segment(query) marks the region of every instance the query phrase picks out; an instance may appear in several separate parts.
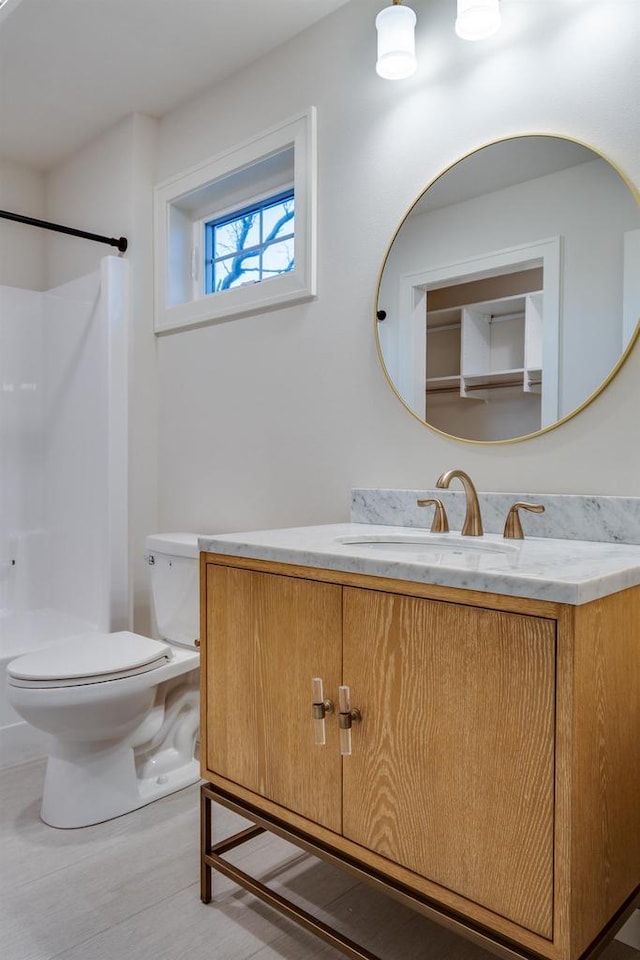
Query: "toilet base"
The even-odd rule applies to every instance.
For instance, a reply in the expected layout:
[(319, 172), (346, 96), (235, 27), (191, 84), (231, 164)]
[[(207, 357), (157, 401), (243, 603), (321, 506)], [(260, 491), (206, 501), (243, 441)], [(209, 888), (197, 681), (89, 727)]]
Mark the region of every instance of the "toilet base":
[(138, 780), (133, 749), (120, 741), (115, 743), (107, 742), (97, 750), (94, 743), (89, 750), (85, 744), (73, 744), (55, 741), (48, 759), (40, 814), (43, 822), (53, 827), (67, 829), (89, 826), (121, 816), (183, 788), (200, 781), (199, 762), (192, 758), (181, 766), (152, 778)]

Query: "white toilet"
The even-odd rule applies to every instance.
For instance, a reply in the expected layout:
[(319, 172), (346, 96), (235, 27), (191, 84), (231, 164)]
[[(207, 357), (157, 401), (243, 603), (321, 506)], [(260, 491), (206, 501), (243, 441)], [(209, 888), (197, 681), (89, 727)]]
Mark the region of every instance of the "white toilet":
[(165, 534), (146, 538), (155, 615), (162, 642), (128, 632), (84, 634), (15, 659), (7, 667), (9, 701), (17, 712), (31, 725), (52, 735), (41, 809), (42, 821), (52, 826), (66, 828), (87, 826), (119, 816), (198, 781), (197, 741), (199, 725), (199, 653), (195, 645), (199, 632), (198, 548), (195, 534)]

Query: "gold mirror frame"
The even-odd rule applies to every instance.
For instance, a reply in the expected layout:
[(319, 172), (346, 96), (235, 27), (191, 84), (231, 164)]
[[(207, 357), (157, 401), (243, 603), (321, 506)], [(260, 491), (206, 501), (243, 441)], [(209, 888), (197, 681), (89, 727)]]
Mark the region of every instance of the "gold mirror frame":
[(379, 335), (379, 310), (380, 294), (383, 277), (393, 246), (408, 219), (427, 192), (460, 163), (472, 157), (486, 148), (527, 138), (550, 138), (560, 140), (587, 149), (597, 158), (604, 160), (616, 173), (629, 190), (636, 204), (640, 209), (640, 191), (624, 172), (610, 158), (588, 143), (564, 134), (529, 132), (495, 139), (482, 144), (457, 159), (431, 180), (425, 189), (410, 206), (399, 223), (388, 246), (378, 275), (373, 319), (377, 352), (383, 371), (391, 389), (408, 412), (419, 422), (441, 436), (462, 442), (481, 446), (511, 444), (538, 437), (555, 429), (573, 418), (593, 402), (611, 383), (625, 363), (640, 338), (640, 317), (625, 349), (606, 377), (581, 403), (552, 423), (532, 432), (509, 438), (489, 440), (457, 436), (435, 426), (416, 412), (398, 390), (385, 361)]

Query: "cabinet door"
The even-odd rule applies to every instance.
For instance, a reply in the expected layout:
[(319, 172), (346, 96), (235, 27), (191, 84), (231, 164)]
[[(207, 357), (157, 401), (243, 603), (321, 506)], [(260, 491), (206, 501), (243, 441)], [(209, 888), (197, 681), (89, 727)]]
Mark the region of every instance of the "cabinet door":
[(353, 756), (345, 758), (343, 772), (344, 797), (343, 830), (347, 837), (545, 937), (552, 937), (555, 653), (555, 621), (351, 588), (344, 590), (344, 682), (350, 685), (352, 704), (362, 710), (362, 722), (353, 728)]
[(336, 697), (341, 675), (341, 586), (209, 564), (207, 568), (207, 676), (206, 680), (207, 768), (212, 771), (337, 832), (341, 830), (340, 795), (341, 772), (336, 719), (326, 724), (327, 746), (315, 746), (312, 712), (312, 677), (323, 677), (326, 697)]

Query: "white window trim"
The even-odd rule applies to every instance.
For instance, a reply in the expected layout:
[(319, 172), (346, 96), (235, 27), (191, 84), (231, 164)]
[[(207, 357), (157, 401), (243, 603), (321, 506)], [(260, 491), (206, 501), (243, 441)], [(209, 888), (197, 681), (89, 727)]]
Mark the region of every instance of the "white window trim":
[[(316, 295), (317, 159), (315, 106), (308, 110), (158, 185), (154, 192), (154, 250), (155, 294), (154, 327), (158, 334), (211, 323), (219, 322), (310, 299)], [(205, 295), (200, 281), (192, 299), (172, 306), (167, 306), (169, 242), (169, 223), (171, 206), (186, 195), (292, 146), (294, 151), (294, 187), (296, 207), (295, 264), (293, 271), (263, 281)], [(200, 239), (198, 273), (202, 275), (202, 243)]]

